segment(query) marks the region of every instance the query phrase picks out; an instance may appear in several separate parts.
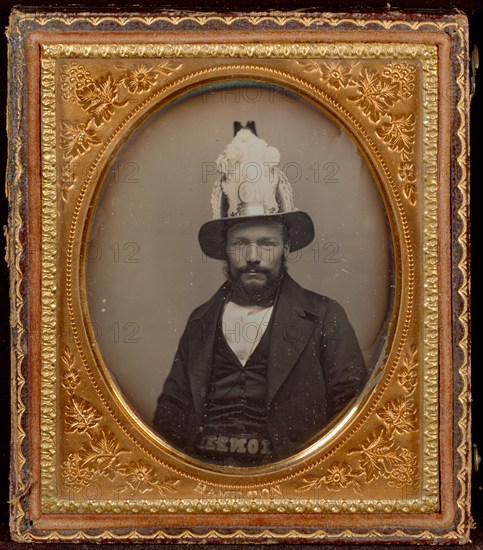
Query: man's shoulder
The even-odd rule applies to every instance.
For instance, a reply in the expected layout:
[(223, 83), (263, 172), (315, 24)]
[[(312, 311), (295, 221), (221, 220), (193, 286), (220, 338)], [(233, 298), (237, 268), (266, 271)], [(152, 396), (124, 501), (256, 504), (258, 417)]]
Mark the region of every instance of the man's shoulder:
[(289, 276), (286, 276), (286, 280), (284, 281), (283, 290), (287, 299), (295, 303), (309, 313), (318, 316), (322, 315), (330, 311), (339, 310), (343, 310), (342, 306), (335, 300), (327, 296), (302, 287), (302, 286)]
[(202, 318), (211, 312), (216, 311), (220, 307), (224, 300), (226, 293), (226, 282), (211, 296), (211, 298), (194, 309), (188, 319), (188, 323)]
[(308, 289), (304, 287), (287, 274), (286, 274), (284, 278), (282, 290), (288, 296), (294, 299), (306, 300), (310, 303), (317, 303), (324, 304), (337, 303), (333, 299), (327, 296)]

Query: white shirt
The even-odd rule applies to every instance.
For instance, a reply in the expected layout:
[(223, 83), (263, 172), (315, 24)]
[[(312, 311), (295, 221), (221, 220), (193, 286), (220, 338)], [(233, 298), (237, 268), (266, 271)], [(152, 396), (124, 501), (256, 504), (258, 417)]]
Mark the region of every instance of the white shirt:
[(239, 305), (231, 301), (226, 304), (223, 314), (222, 321), (222, 328), (224, 336), (228, 344), (243, 366), (256, 348), (262, 337), (269, 323), (273, 310), (273, 306), (268, 307), (262, 307), (254, 305), (246, 306)]

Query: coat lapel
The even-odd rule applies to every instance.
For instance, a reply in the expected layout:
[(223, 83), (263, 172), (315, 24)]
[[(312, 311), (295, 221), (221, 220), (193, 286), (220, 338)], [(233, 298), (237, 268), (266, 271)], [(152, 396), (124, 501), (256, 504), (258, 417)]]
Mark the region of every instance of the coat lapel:
[(267, 377), (267, 404), (271, 403), (285, 380), (297, 362), (314, 330), (315, 326), (313, 315), (307, 315), (306, 300), (301, 287), (287, 275), (285, 275), (275, 312), (274, 321), (272, 332)]
[(189, 348), (188, 375), (195, 408), (198, 412), (202, 409), (206, 396), (207, 387), (209, 380), (213, 358), (214, 345), (219, 318), (224, 302), (226, 294), (225, 286), (222, 286), (209, 301), (198, 309), (193, 315), (191, 319), (191, 325), (189, 333)]
[[(267, 403), (270, 404), (290, 372), (297, 362), (315, 328), (314, 318), (310, 306), (305, 297), (303, 289), (287, 275), (285, 275), (275, 311), (273, 320), (267, 374)], [(198, 412), (202, 409), (206, 396), (206, 390), (209, 380), (213, 358), (213, 353), (218, 321), (227, 294), (225, 285), (218, 290), (211, 299), (194, 313), (190, 321), (189, 344), (189, 351), (188, 374), (195, 408)]]

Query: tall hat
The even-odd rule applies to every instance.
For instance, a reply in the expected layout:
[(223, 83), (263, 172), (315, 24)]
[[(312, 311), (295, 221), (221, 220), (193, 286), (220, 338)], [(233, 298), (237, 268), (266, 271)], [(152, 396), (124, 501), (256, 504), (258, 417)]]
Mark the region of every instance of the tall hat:
[(290, 245), (290, 251), (296, 251), (310, 244), (314, 237), (313, 222), (307, 213), (299, 211), (294, 207), (292, 189), (289, 181), (281, 169), (277, 166), (280, 160), (280, 153), (275, 147), (271, 146), (257, 136), (254, 121), (249, 121), (244, 127), (238, 122), (234, 123), (235, 136), (215, 162), (220, 176), (214, 184), (211, 199), (213, 214), (213, 220), (206, 223), (200, 229), (198, 238), (203, 252), (208, 256), (215, 259), (226, 259), (224, 241), (227, 228), (243, 221), (250, 220), (270, 221), (274, 220), (283, 222), (287, 226)]

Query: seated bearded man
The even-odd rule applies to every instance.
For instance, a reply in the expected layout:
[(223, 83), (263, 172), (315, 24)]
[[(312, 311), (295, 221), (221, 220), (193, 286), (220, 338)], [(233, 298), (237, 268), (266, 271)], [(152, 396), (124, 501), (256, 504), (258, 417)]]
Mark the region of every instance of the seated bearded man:
[[(286, 458), (306, 448), (316, 437), (359, 393), (367, 378), (365, 364), (354, 332), (342, 307), (333, 300), (301, 287), (287, 273), (286, 262), (289, 252), (310, 244), (314, 234), (312, 221), (307, 214), (288, 208), (285, 204), (279, 213), (264, 213), (245, 202), (238, 210), (239, 216), (221, 217), (202, 226), (199, 237), (203, 251), (212, 257), (225, 260), (226, 281), (210, 300), (193, 311), (181, 339), (172, 368), (159, 398), (154, 420), (154, 428), (168, 442), (189, 455), (207, 462), (231, 466), (256, 466)], [(219, 238), (219, 247), (212, 246)]]

